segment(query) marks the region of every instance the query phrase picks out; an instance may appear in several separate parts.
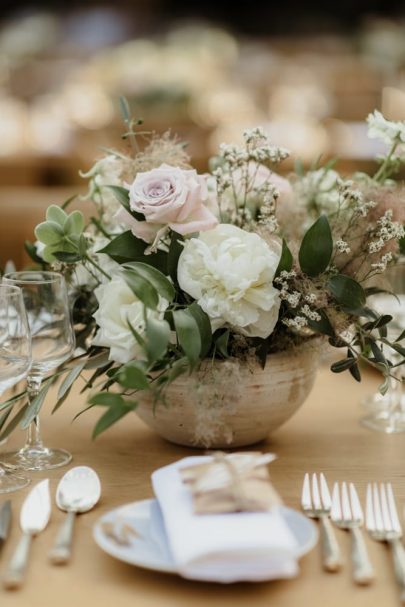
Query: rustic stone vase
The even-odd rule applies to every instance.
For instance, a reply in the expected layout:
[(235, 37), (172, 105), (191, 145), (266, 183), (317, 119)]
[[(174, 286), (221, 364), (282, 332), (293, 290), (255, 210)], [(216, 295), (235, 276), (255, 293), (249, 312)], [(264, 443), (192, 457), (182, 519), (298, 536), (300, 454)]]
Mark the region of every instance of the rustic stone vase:
[(204, 361), (197, 372), (177, 378), (166, 390), (166, 405), (159, 403), (154, 406), (151, 396), (146, 392), (141, 399), (136, 412), (147, 425), (168, 441), (184, 446), (200, 448), (232, 448), (250, 445), (263, 440), (290, 418), (303, 403), (312, 389), (320, 357), (319, 340), (308, 340), (308, 342), (292, 350), (269, 355), (265, 370), (255, 361), (243, 363), (236, 359), (225, 361)]

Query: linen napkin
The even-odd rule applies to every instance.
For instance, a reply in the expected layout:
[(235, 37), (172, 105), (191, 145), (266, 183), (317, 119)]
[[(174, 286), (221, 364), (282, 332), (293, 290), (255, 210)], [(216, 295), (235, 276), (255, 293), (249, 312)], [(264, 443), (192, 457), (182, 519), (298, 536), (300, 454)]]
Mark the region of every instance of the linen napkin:
[(227, 583), (238, 581), (262, 581), (277, 578), (286, 578), (296, 576), (298, 567), (295, 555), (297, 547), (296, 541), (282, 516), (278, 505), (271, 512), (249, 512), (199, 515), (194, 513), (190, 489), (182, 481), (179, 471), (181, 467), (207, 462), (211, 460), (211, 456), (192, 456), (157, 470), (152, 475), (153, 488), (161, 509), (173, 558), (181, 575), (188, 578)]

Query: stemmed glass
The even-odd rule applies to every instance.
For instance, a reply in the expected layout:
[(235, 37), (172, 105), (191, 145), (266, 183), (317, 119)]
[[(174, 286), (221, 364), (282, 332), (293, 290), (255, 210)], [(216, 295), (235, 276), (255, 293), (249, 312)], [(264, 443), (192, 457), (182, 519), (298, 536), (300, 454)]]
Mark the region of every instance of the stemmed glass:
[[(0, 394), (15, 385), (26, 376), (30, 369), (32, 360), (31, 355), (31, 338), (22, 293), (19, 288), (7, 285), (0, 285)], [(30, 480), (16, 472), (10, 467), (0, 464), (0, 493), (7, 493), (24, 487), (29, 484)]]
[[(27, 386), (28, 398), (31, 404), (40, 391), (43, 379), (46, 375), (72, 356), (74, 349), (75, 341), (68, 300), (67, 288), (63, 276), (55, 272), (39, 271), (23, 271), (6, 274), (4, 278), (4, 283), (20, 287), (22, 291), (31, 332), (32, 350), (32, 366), (27, 378)], [(4, 460), (26, 470), (47, 470), (67, 464), (72, 458), (70, 453), (62, 449), (52, 449), (45, 446), (41, 437), (39, 415), (29, 426), (26, 445), (18, 451), (4, 454)]]
[[(384, 396), (378, 393), (366, 398), (363, 404), (372, 411), (361, 420), (362, 424), (372, 429), (388, 433), (397, 433), (405, 431), (405, 396), (403, 392), (403, 369), (395, 366), (391, 371), (388, 390)], [(386, 274), (389, 288), (395, 296), (388, 293), (383, 293), (373, 296), (373, 306), (379, 313), (392, 315), (393, 319), (390, 323), (388, 336), (391, 340), (395, 340), (405, 328), (405, 258), (401, 258), (398, 263), (387, 270)], [(395, 364), (403, 358), (391, 348), (386, 356)]]

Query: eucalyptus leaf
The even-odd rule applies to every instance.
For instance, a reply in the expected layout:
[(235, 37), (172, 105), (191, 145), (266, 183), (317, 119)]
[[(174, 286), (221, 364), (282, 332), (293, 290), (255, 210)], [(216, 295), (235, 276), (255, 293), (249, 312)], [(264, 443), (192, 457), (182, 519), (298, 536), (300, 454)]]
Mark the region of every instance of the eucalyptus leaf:
[(36, 226), (35, 231), (35, 235), (37, 239), (41, 242), (46, 245), (55, 245), (59, 243), (63, 238), (64, 234), (63, 229), (60, 225), (52, 221), (46, 221)]
[(190, 362), (193, 363), (197, 362), (201, 351), (201, 340), (199, 327), (192, 313), (187, 309), (182, 310), (177, 310), (173, 311), (173, 318), (178, 340), (180, 345)]
[(49, 378), (45, 383), (37, 396), (30, 402), (28, 407), (26, 413), (22, 419), (21, 424), (21, 429), (27, 429), (31, 423), (38, 416), (47, 394), (53, 382), (53, 378)]
[(334, 339), (336, 335), (334, 329), (325, 311), (321, 309), (317, 310), (317, 311), (321, 318), (321, 320), (316, 320), (308, 319), (308, 326), (312, 329), (319, 333), (326, 335)]
[(122, 406), (125, 402), (123, 398), (120, 394), (109, 392), (100, 392), (94, 395), (90, 398), (88, 402), (93, 405), (97, 405), (111, 407), (117, 407)]
[(331, 229), (326, 215), (321, 215), (313, 225), (309, 229), (304, 236), (301, 245), (299, 252), (299, 259), (301, 270), (310, 277), (315, 277), (325, 271), (330, 262), (333, 250), (333, 243)]
[(20, 422), (24, 417), (28, 409), (29, 404), (25, 404), (16, 414), (11, 420), (8, 424), (5, 429), (1, 431), (0, 436), (0, 441), (1, 441), (8, 437), (12, 433), (14, 429), (16, 429)]
[(348, 358), (337, 361), (330, 366), (332, 372), (336, 373), (340, 373), (348, 369), (354, 365), (355, 363), (356, 365), (356, 360), (352, 358)]
[(79, 211), (75, 209), (67, 218), (64, 227), (65, 234), (70, 235), (80, 235), (83, 231), (85, 226), (85, 222), (83, 214)]
[(50, 205), (46, 212), (46, 220), (58, 224), (62, 228), (63, 228), (68, 217), (65, 211), (60, 207), (56, 205)]
[(66, 392), (73, 384), (79, 376), (85, 367), (88, 361), (85, 359), (80, 362), (79, 364), (72, 368), (65, 378), (61, 384), (59, 389), (57, 399), (62, 399)]

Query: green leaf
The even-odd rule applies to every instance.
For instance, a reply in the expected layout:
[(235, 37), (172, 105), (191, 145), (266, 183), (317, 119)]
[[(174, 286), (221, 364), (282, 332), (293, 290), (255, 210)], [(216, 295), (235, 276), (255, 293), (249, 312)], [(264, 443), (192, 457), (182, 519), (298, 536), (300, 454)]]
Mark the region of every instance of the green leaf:
[(304, 236), (301, 245), (299, 252), (299, 259), (301, 270), (310, 277), (315, 277), (326, 270), (330, 262), (333, 250), (333, 241), (330, 226), (326, 215), (321, 215), (313, 225), (309, 229)]
[(178, 282), (177, 275), (178, 261), (181, 254), (184, 248), (184, 237), (181, 235), (173, 231), (171, 234), (171, 238), (168, 255), (167, 262), (167, 271), (170, 276), (175, 284), (179, 283)]
[(30, 403), (27, 409), (26, 413), (22, 419), (21, 426), (22, 429), (27, 429), (31, 423), (38, 416), (47, 394), (53, 382), (52, 379), (54, 378), (50, 378), (43, 386), (41, 390), (37, 396)]
[(230, 332), (231, 331), (227, 330), (219, 336), (216, 340), (215, 342), (216, 348), (219, 353), (226, 358), (230, 357), (229, 356), (228, 349), (228, 344), (229, 340)]
[(210, 350), (212, 342), (212, 329), (210, 320), (208, 316), (196, 301), (188, 307), (189, 311), (193, 316), (197, 323), (199, 329), (201, 341), (201, 347), (200, 358), (205, 358)]
[(78, 235), (82, 234), (85, 226), (85, 222), (83, 214), (77, 210), (71, 213), (68, 217), (66, 221), (64, 226), (64, 230), (65, 234), (72, 235)]
[(144, 371), (141, 367), (137, 362), (131, 362), (122, 367), (119, 371), (116, 376), (117, 381), (122, 387), (130, 389), (145, 390), (149, 390), (149, 382), (147, 377)]
[(123, 404), (117, 405), (109, 408), (102, 416), (98, 421), (93, 431), (92, 439), (96, 439), (95, 438), (137, 407), (137, 403), (135, 402), (129, 404), (123, 401)]
[(356, 362), (357, 361), (353, 358), (347, 358), (336, 362), (331, 365), (331, 371), (335, 373), (340, 373), (348, 369), (353, 366)]
[(177, 310), (173, 311), (173, 318), (178, 340), (180, 345), (190, 362), (193, 363), (197, 362), (201, 351), (201, 340), (199, 327), (192, 313), (187, 309), (182, 310)]
[(366, 296), (364, 290), (360, 284), (352, 278), (341, 274), (330, 277), (327, 286), (335, 299), (346, 311), (350, 312), (355, 311), (364, 306), (366, 301)]
[(135, 237), (131, 231), (126, 231), (115, 238), (103, 248), (96, 252), (107, 254), (118, 263), (124, 263), (138, 258), (142, 260), (147, 243)]
[(138, 221), (145, 221), (145, 217), (142, 213), (133, 211), (130, 206), (129, 199), (129, 190), (119, 186), (115, 186), (110, 185), (104, 186), (111, 190), (120, 204), (125, 208), (128, 213)]
[(276, 276), (279, 276), (282, 271), (290, 272), (293, 264), (293, 257), (291, 252), (284, 238), (282, 244), (282, 251), (279, 263), (276, 272)]
[(77, 254), (79, 253), (71, 252), (55, 251), (52, 255), (58, 260), (65, 263), (76, 263), (82, 259), (81, 255)]
[(57, 395), (58, 400), (62, 399), (67, 391), (73, 384), (79, 376), (81, 372), (82, 372), (88, 361), (86, 359), (81, 361), (78, 365), (74, 366), (67, 375), (61, 384), (58, 393), (58, 397)]
[(361, 375), (359, 367), (357, 363), (357, 362), (350, 367), (349, 366), (349, 371), (352, 376), (356, 381), (361, 382)]
[(159, 296), (154, 286), (147, 280), (134, 271), (132, 270), (124, 270), (123, 275), (127, 284), (139, 300), (143, 302), (146, 307), (153, 309), (157, 308), (159, 301)]
[(308, 319), (308, 326), (312, 329), (317, 332), (328, 336), (335, 339), (335, 331), (325, 311), (319, 308), (317, 311), (321, 317), (320, 321), (316, 320)]
[(67, 215), (63, 209), (56, 205), (50, 205), (46, 212), (46, 220), (58, 224), (62, 229), (67, 219)]
[(31, 242), (27, 240), (24, 243), (24, 248), (30, 257), (34, 262), (39, 264), (43, 264), (44, 262), (43, 258), (38, 255), (35, 245)]
[(174, 362), (170, 370), (167, 375), (168, 381), (170, 383), (174, 381), (178, 377), (183, 374), (190, 370), (190, 365), (189, 361), (187, 357), (182, 357)]
[(405, 337), (405, 330), (403, 330), (399, 336), (395, 339), (395, 342), (399, 342), (403, 340)]
[(167, 347), (170, 340), (170, 325), (164, 320), (159, 320), (148, 317), (146, 321), (145, 335), (146, 337), (146, 350), (150, 363), (154, 363), (163, 357), (167, 350)]
[(100, 392), (90, 398), (88, 402), (93, 405), (97, 405), (111, 407), (117, 407), (122, 406), (125, 402), (123, 398), (120, 394), (109, 392)]
[(19, 424), (21, 420), (25, 415), (27, 411), (29, 405), (25, 404), (17, 413), (11, 420), (6, 427), (0, 434), (0, 441), (1, 441), (8, 437), (12, 432)]
[(55, 245), (59, 243), (63, 238), (64, 234), (63, 229), (56, 223), (52, 221), (47, 221), (39, 224), (35, 229), (35, 235), (38, 240), (43, 243), (47, 245)]
[[(390, 384), (390, 380), (389, 377), (385, 377), (384, 381), (381, 383), (378, 389), (380, 393), (384, 396), (387, 392)], [(0, 438), (1, 440), (1, 435)]]
[(129, 268), (134, 271), (139, 275), (150, 282), (152, 286), (156, 289), (160, 296), (167, 300), (168, 302), (172, 302), (175, 296), (175, 290), (172, 283), (168, 280), (164, 274), (157, 269), (143, 262), (133, 262), (125, 264), (125, 268)]

